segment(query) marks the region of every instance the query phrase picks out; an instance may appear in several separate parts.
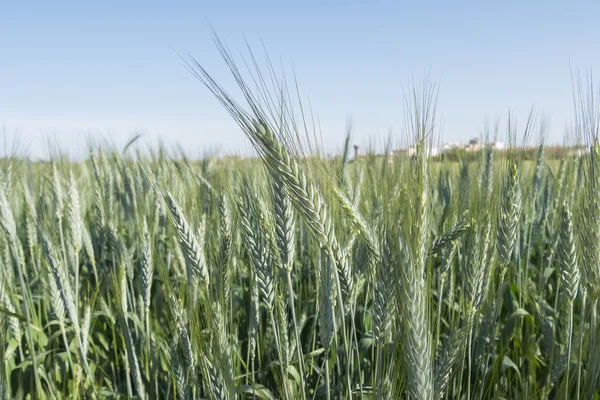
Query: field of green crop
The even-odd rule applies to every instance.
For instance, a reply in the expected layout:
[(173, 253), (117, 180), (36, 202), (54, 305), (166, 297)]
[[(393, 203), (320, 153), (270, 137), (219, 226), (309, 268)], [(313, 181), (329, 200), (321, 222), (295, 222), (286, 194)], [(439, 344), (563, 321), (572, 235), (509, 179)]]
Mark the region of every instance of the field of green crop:
[[(192, 60), (189, 66), (231, 113), (257, 151), (260, 159), (210, 159), (196, 161), (162, 150), (141, 157), (129, 151), (93, 150), (85, 161), (74, 163), (61, 159), (35, 165), (13, 158), (1, 161), (0, 186), (0, 398), (22, 399), (104, 398), (179, 399), (592, 399), (600, 397), (600, 325), (597, 314), (600, 288), (600, 147), (596, 141), (589, 151), (550, 159), (539, 144), (534, 160), (526, 161), (515, 137), (535, 137), (534, 119), (520, 132), (510, 123), (505, 134), (515, 146), (504, 152), (485, 147), (467, 161), (451, 162), (425, 156), (435, 128), (435, 97), (431, 85), (411, 93), (407, 100), (405, 136), (417, 147), (413, 157), (367, 157), (352, 161), (347, 140), (343, 155), (333, 159), (306, 156), (308, 151), (293, 134), (299, 130), (289, 111), (273, 112), (263, 91), (251, 92), (242, 80), (238, 81), (249, 105), (244, 111)], [(578, 134), (589, 139), (597, 135), (598, 118), (581, 100)]]

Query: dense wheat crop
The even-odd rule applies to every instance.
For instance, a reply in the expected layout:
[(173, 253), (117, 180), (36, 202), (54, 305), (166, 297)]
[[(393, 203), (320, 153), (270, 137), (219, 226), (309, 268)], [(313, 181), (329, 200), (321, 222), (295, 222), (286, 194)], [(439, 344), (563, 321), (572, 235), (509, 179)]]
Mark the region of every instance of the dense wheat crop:
[[(198, 163), (161, 150), (149, 156), (95, 149), (84, 162), (70, 163), (60, 158), (44, 165), (4, 159), (0, 176), (0, 337), (1, 348), (0, 394), (1, 398), (341, 399), (492, 399), (537, 398), (594, 399), (600, 395), (600, 324), (597, 317), (600, 281), (600, 148), (596, 142), (581, 154), (565, 150), (548, 157), (542, 144), (529, 154), (518, 147), (500, 152), (486, 147), (454, 161), (426, 157), (435, 125), (435, 98), (431, 85), (411, 93), (407, 100), (405, 137), (417, 146), (413, 156), (349, 158), (348, 146), (338, 158), (306, 157), (293, 137), (296, 126), (285, 112), (277, 119), (256, 106), (246, 113), (195, 64), (190, 66), (228, 108), (260, 155), (260, 159), (206, 159)], [(577, 134), (588, 139), (595, 137), (599, 119), (581, 100)], [(533, 118), (523, 132), (508, 124), (506, 137), (537, 135)], [(242, 84), (251, 106), (260, 103)]]

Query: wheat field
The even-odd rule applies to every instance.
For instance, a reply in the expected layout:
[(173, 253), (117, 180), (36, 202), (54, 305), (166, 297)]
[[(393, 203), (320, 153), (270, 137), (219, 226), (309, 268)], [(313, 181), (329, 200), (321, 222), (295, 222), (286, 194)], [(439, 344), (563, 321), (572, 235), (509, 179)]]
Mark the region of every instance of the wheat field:
[[(597, 315), (600, 290), (600, 145), (594, 140), (600, 123), (591, 96), (576, 97), (577, 137), (590, 140), (581, 153), (566, 147), (548, 156), (533, 116), (521, 131), (510, 122), (502, 133), (513, 146), (504, 152), (487, 147), (455, 161), (426, 156), (436, 127), (435, 87), (427, 84), (407, 95), (405, 136), (417, 149), (412, 157), (371, 155), (353, 161), (348, 138), (343, 154), (331, 159), (311, 155), (294, 137), (299, 128), (291, 112), (265, 90), (251, 90), (226, 52), (222, 52), (249, 106), (243, 108), (190, 57), (187, 65), (232, 115), (260, 156), (256, 159), (212, 158), (197, 161), (160, 149), (146, 156), (129, 149), (92, 149), (84, 161), (75, 163), (59, 158), (38, 165), (13, 157), (0, 162), (0, 352), (0, 397), (8, 399), (118, 398), (165, 399), (594, 399), (600, 396), (600, 326)], [(539, 138), (530, 158), (516, 138)]]

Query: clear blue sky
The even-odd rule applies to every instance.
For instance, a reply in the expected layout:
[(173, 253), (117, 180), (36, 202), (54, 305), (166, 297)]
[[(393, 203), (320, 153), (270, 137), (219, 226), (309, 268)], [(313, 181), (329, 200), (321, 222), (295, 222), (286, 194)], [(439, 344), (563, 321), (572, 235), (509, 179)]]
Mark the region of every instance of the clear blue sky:
[(319, 113), (325, 147), (332, 152), (341, 147), (348, 116), (354, 121), (355, 142), (362, 145), (385, 138), (390, 130), (399, 136), (402, 121), (403, 91), (413, 74), (418, 80), (428, 69), (440, 85), (438, 106), (444, 140), (466, 140), (480, 133), (486, 117), (504, 117), (511, 108), (523, 126), (525, 117), (532, 105), (550, 120), (550, 142), (559, 143), (572, 110), (570, 66), (595, 71), (600, 67), (600, 2), (535, 1), (465, 2), (302, 1), (297, 3), (268, 1), (238, 2), (164, 2), (142, 1), (64, 2), (3, 2), (0, 6), (0, 122), (8, 135), (33, 155), (45, 155), (49, 138), (73, 153), (86, 149), (86, 136), (109, 137), (117, 144), (123, 144), (135, 131), (146, 132), (145, 141), (154, 143), (159, 136), (167, 145), (178, 143), (195, 155), (211, 148), (233, 153), (250, 149), (242, 133), (205, 88), (184, 67), (173, 50), (188, 51), (229, 87), (231, 82), (211, 38), (207, 20), (232, 50), (244, 50), (244, 36), (255, 50), (261, 51), (261, 39), (272, 57), (294, 65), (302, 94), (310, 97), (313, 110)]

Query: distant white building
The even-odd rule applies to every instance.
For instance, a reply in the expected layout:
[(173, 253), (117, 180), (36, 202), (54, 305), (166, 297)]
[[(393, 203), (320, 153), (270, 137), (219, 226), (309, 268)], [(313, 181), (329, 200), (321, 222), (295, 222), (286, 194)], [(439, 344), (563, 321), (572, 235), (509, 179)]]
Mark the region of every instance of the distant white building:
[[(427, 147), (425, 153), (427, 158), (428, 157), (433, 157), (438, 156), (440, 152), (438, 148), (431, 147)], [(406, 152), (407, 156), (412, 156), (416, 154), (416, 148), (414, 147), (409, 147)]]
[(464, 146), (457, 142), (447, 142), (442, 145), (442, 147), (441, 151), (443, 152), (450, 151), (455, 149), (464, 147)]

